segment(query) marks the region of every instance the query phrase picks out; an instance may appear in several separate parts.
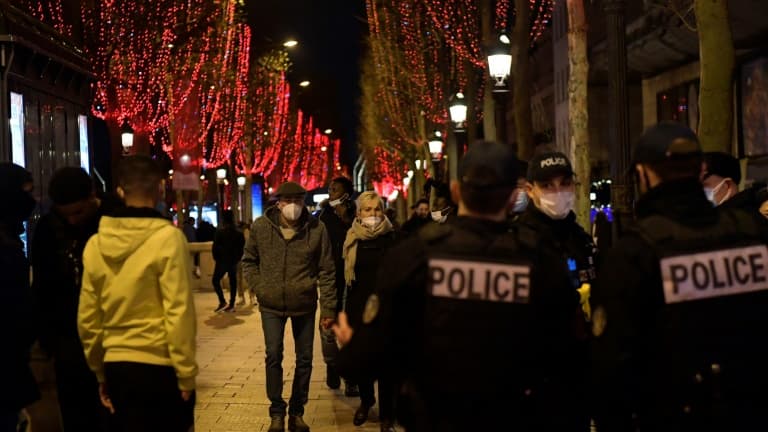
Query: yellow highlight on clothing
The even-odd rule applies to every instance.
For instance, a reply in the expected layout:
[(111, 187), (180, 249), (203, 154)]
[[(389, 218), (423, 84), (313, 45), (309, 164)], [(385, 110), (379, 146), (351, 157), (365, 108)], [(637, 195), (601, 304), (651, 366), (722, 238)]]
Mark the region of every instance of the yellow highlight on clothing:
[(591, 290), (591, 286), (587, 283), (583, 283), (577, 290), (580, 296), (580, 303), (586, 319), (587, 321), (591, 321), (591, 307), (589, 302)]

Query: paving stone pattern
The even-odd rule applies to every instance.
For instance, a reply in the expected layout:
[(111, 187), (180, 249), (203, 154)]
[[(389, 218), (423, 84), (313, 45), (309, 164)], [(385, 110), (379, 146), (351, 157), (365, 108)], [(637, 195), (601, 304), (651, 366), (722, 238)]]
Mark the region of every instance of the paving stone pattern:
[[(265, 386), (265, 348), (258, 307), (240, 306), (235, 313), (213, 313), (217, 303), (215, 294), (210, 290), (199, 290), (195, 294), (198, 322), (198, 360), (200, 371), (197, 382), (196, 431), (267, 431), (270, 421), (268, 411), (269, 406)], [(359, 428), (352, 425), (352, 417), (359, 403), (359, 398), (345, 398), (342, 390), (330, 390), (325, 386), (326, 370), (321, 351), (317, 331), (314, 345), (313, 370), (308, 403), (305, 408), (304, 420), (310, 425), (312, 432), (351, 431), (379, 431), (379, 426), (376, 407), (372, 410), (370, 420)], [(284, 362), (284, 400), (289, 400), (295, 364), (294, 346), (289, 323), (286, 327)]]

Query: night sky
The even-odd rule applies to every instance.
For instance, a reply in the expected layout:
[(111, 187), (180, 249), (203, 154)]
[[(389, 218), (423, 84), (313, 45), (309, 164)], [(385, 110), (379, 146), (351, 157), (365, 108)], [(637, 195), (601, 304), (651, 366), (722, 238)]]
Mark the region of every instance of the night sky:
[[(299, 46), (289, 50), (293, 66), (289, 74), (293, 95), (297, 95), (300, 108), (313, 116), (317, 127), (322, 130), (329, 128), (333, 129), (333, 136), (342, 139), (342, 163), (352, 168), (357, 156), (357, 130), (359, 122), (358, 106), (360, 69), (359, 65), (364, 35), (367, 31), (364, 0), (248, 0), (246, 4), (249, 22), (253, 30), (252, 56), (256, 56), (271, 44), (278, 44), (291, 37), (299, 41)], [(306, 90), (297, 85), (302, 80), (311, 80), (311, 84)]]

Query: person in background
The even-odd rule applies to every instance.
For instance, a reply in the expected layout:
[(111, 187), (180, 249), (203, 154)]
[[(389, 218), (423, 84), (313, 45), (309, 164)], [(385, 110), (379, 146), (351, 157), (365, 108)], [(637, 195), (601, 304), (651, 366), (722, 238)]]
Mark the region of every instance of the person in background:
[(397, 210), (393, 207), (389, 207), (385, 209), (384, 214), (388, 220), (389, 220), (392, 225), (394, 231), (399, 232), (401, 228), (398, 222), (397, 221)]
[(706, 152), (704, 156), (704, 162), (701, 177), (701, 181), (707, 197), (714, 205), (724, 208), (738, 208), (754, 214), (759, 213), (759, 209), (768, 199), (768, 191), (766, 191), (766, 184), (758, 181), (739, 193), (739, 185), (742, 179), (740, 161), (730, 154), (722, 152)]
[[(195, 228), (195, 217), (188, 217), (184, 222), (182, 229), (184, 234), (187, 239), (188, 243), (193, 243), (197, 242), (197, 232)], [(200, 253), (193, 253), (194, 273), (197, 278), (201, 278), (200, 261)]]
[[(241, 306), (246, 304), (245, 295), (247, 291), (249, 297), (248, 301), (250, 305), (254, 305), (255, 301), (255, 295), (251, 289), (245, 283), (242, 272), (242, 266), (238, 266), (238, 271), (237, 294), (239, 299), (237, 304)], [(248, 239), (250, 232), (250, 225), (245, 222), (241, 222), (238, 224), (238, 228), (242, 234), (244, 239)]]
[(415, 234), (420, 228), (429, 223), (430, 219), (430, 211), (429, 200), (422, 198), (417, 201), (411, 208), (413, 212), (410, 218), (402, 225), (401, 230), (407, 234)]
[[(344, 244), (344, 272), (346, 287), (344, 311), (349, 318), (349, 326), (356, 328), (361, 325), (367, 299), (374, 293), (377, 280), (377, 273), (385, 253), (396, 241), (396, 234), (388, 218), (384, 216), (382, 199), (377, 193), (368, 191), (361, 194), (357, 201), (357, 216), (346, 236)], [(375, 371), (372, 375), (360, 379), (358, 383), (361, 405), (355, 412), (353, 422), (358, 427), (367, 421), (370, 408), (377, 402), (374, 393), (374, 381), (378, 378), (379, 414), (382, 432), (393, 432), (395, 416), (394, 412), (395, 385), (387, 369)]]
[[(335, 267), (335, 281), (337, 303), (336, 314), (343, 309), (343, 297), (345, 288), (344, 273), (344, 266), (342, 256), (342, 247), (348, 231), (355, 217), (355, 202), (351, 199), (354, 192), (352, 181), (347, 178), (339, 177), (332, 180), (329, 186), (329, 198), (319, 213), (318, 218), (326, 227), (331, 244)], [(333, 390), (341, 387), (341, 379), (335, 367), (335, 360), (338, 354), (338, 347), (335, 336), (331, 329), (321, 329), (321, 346), (326, 367), (326, 385)], [(352, 397), (359, 395), (357, 387), (353, 382), (345, 381), (345, 396)]]
[(162, 171), (149, 156), (129, 156), (122, 158), (117, 168), (118, 193), (125, 201), (125, 208), (102, 218), (98, 232), (88, 241), (83, 254), (84, 271), (78, 309), (78, 331), (88, 364), (99, 382), (99, 392), (103, 405), (113, 413), (115, 425), (122, 431), (158, 431), (187, 432), (194, 424), (195, 378), (198, 373), (196, 354), (196, 317), (191, 287), (191, 271), (188, 249), (184, 234), (154, 208), (161, 195)]
[(216, 229), (209, 220), (203, 219), (199, 224), (198, 228), (196, 233), (198, 242), (211, 242), (214, 240)]
[(450, 191), (448, 185), (443, 183), (437, 183), (435, 186), (435, 198), (431, 214), (431, 218), (434, 222), (441, 223), (451, 222), (456, 219), (456, 205), (453, 201), (450, 195)]
[(0, 272), (2, 279), (0, 286), (0, 304), (5, 306), (0, 318), (0, 324), (4, 334), (4, 346), (0, 361), (0, 432), (15, 432), (19, 430), (20, 420), (23, 416), (22, 410), (39, 398), (39, 392), (29, 364), (30, 358), (30, 351), (35, 339), (35, 322), (34, 315), (30, 313), (33, 308), (29, 282), (29, 263), (25, 256), (20, 236), (25, 230), (23, 223), (28, 220), (36, 206), (36, 201), (32, 195), (33, 179), (30, 173), (20, 166), (9, 163), (0, 163), (0, 196), (5, 206), (0, 214)]
[[(239, 231), (235, 225), (234, 218), (234, 213), (230, 210), (224, 210), (222, 214), (220, 226), (215, 235), (212, 248), (212, 253), (215, 263), (215, 267), (212, 282), (219, 301), (219, 304), (215, 311), (234, 312), (237, 289), (238, 277), (238, 265), (243, 255), (245, 240), (243, 233)], [(226, 273), (228, 275), (230, 291), (229, 304), (226, 303), (221, 284), (221, 280)]]
[(592, 236), (594, 244), (598, 249), (607, 250), (612, 246), (612, 228), (611, 223), (608, 219), (607, 215), (601, 211), (597, 211), (592, 227)]
[[(334, 264), (331, 243), (324, 224), (311, 216), (304, 205), (306, 190), (295, 182), (284, 182), (277, 190), (278, 206), (268, 208), (264, 215), (254, 221), (242, 261), (244, 277), (257, 294), (266, 349), (266, 391), (271, 403), (269, 410), (271, 422), (268, 432), (281, 432), (285, 430), (286, 409), (289, 416), (288, 429), (292, 432), (308, 432), (310, 428), (303, 419), (305, 406), (308, 401), (312, 367), (315, 316), (318, 306), (318, 290), (320, 294), (320, 327), (330, 329), (335, 319), (337, 307)], [(290, 318), (296, 353), (296, 365), (290, 401), (287, 405), (282, 396), (284, 380), (282, 365), (285, 327)]]
[(529, 198), (527, 192), (527, 179), (528, 163), (525, 161), (518, 161), (518, 172), (517, 187), (518, 193), (514, 204), (511, 209), (509, 217), (511, 222), (514, 223), (526, 210), (529, 204)]
[(98, 381), (87, 365), (77, 330), (77, 317), (83, 267), (82, 257), (86, 243), (98, 230), (99, 223), (106, 209), (101, 200), (96, 197), (91, 177), (81, 167), (65, 167), (55, 172), (51, 179), (48, 190), (53, 205), (51, 211), (39, 220), (32, 240), (31, 257), (33, 268), (33, 289), (40, 314), (40, 343), (44, 351), (53, 357), (58, 399), (63, 430), (98, 431), (107, 429), (108, 413), (100, 402), (98, 394)]

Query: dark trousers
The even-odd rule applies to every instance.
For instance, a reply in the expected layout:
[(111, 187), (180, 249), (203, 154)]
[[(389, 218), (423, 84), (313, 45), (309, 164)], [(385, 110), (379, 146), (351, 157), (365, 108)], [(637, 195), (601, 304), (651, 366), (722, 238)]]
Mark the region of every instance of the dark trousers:
[(217, 262), (213, 273), (212, 282), (220, 304), (224, 304), (226, 303), (221, 285), (221, 280), (226, 273), (229, 277), (230, 291), (230, 298), (229, 305), (234, 307), (237, 290), (237, 263), (230, 265)]
[[(393, 385), (391, 381), (387, 379), (378, 379), (379, 416), (382, 421), (394, 421), (394, 397), (395, 397)], [(374, 381), (370, 380), (362, 380), (358, 385), (360, 396), (361, 404), (370, 407), (374, 405), (376, 401), (374, 394)]]
[(187, 432), (194, 423), (194, 392), (188, 402), (182, 399), (174, 369), (169, 366), (161, 366), (129, 362), (110, 362), (105, 364), (105, 376), (109, 396), (115, 409), (114, 420), (115, 430), (123, 432)]
[(109, 413), (103, 406), (99, 397), (97, 380), (93, 372), (89, 369), (85, 360), (56, 358), (54, 366), (56, 377), (57, 392), (63, 430), (67, 432), (74, 431), (95, 432), (108, 430)]
[(262, 311), (261, 316), (266, 348), (266, 383), (267, 395), (271, 402), (269, 412), (271, 416), (285, 416), (287, 407), (289, 415), (302, 416), (304, 412), (304, 405), (308, 402), (309, 387), (312, 369), (313, 348), (315, 317), (315, 313), (290, 317), (295, 346), (296, 364), (291, 396), (288, 404), (282, 399), (283, 383), (283, 369), (282, 364), (283, 356), (285, 327), (289, 317)]

